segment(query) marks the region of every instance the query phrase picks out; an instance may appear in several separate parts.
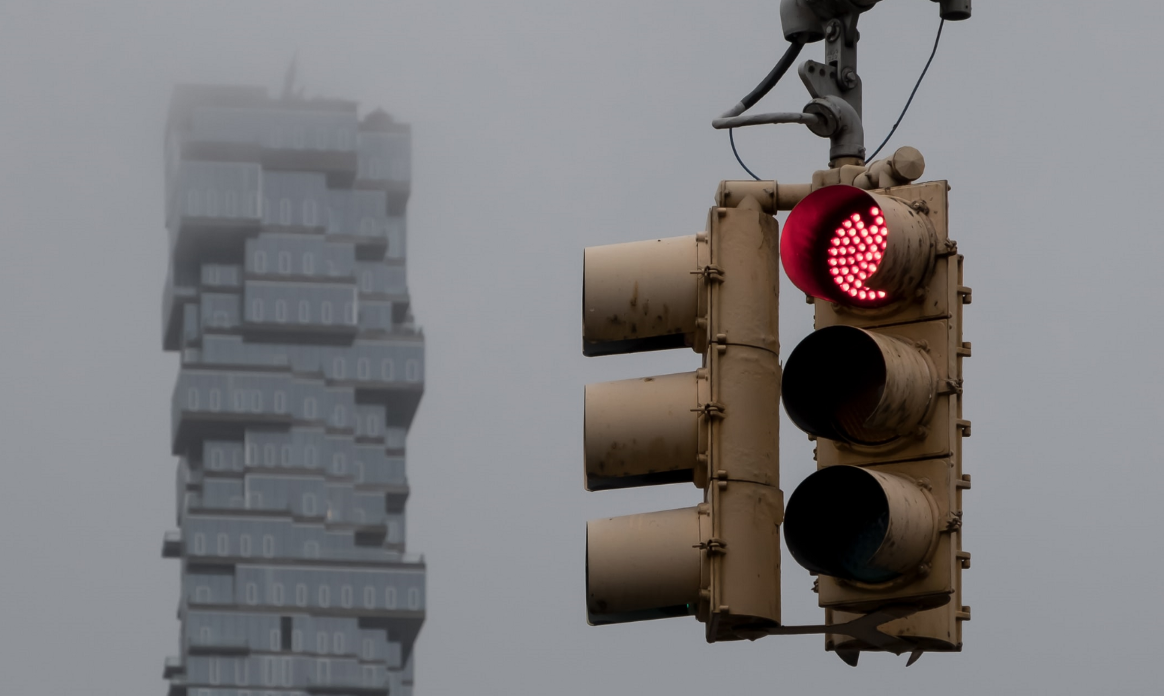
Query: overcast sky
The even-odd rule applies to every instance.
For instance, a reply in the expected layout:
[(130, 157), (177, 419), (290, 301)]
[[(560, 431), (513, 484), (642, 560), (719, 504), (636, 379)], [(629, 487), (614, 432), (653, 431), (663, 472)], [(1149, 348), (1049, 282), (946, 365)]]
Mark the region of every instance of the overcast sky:
[[(178, 562), (160, 558), (162, 532), (175, 526), (174, 460), (169, 453), (169, 410), (178, 357), (161, 351), (160, 307), (167, 251), (163, 222), (162, 133), (172, 86), (180, 82), (259, 84), (275, 90), (296, 51), (308, 96), (342, 97), (387, 110), (413, 125), (414, 192), (410, 202), (409, 274), (415, 313), (428, 338), (427, 390), (409, 439), (409, 547), (428, 559), (428, 618), (417, 645), (417, 695), (803, 693), (972, 694), (999, 693), (1159, 693), (1164, 462), (1160, 441), (1163, 406), (1160, 195), (1164, 149), (1162, 2), (978, 1), (971, 21), (947, 24), (937, 57), (890, 149), (909, 143), (925, 153), (928, 179), (951, 180), (951, 222), (974, 294), (964, 325), (975, 356), (966, 363), (965, 415), (975, 424), (963, 462), (975, 485), (965, 497), (965, 548), (974, 554), (963, 597), (973, 610), (961, 655), (928, 655), (907, 671), (904, 656), (866, 655), (855, 670), (824, 651), (821, 637), (771, 637), (755, 643), (705, 645), (702, 626), (691, 618), (600, 628), (585, 625), (584, 530), (588, 518), (693, 505), (700, 495), (691, 485), (589, 494), (582, 487), (583, 384), (694, 368), (693, 352), (587, 359), (580, 354), (580, 296), (583, 247), (697, 231), (720, 179), (745, 177), (710, 120), (755, 86), (783, 51), (777, 0), (541, 0), (89, 2), (0, 2), (0, 438), (0, 694), (161, 694), (163, 658), (178, 652)], [(937, 5), (923, 0), (889, 0), (862, 18), (861, 64), (869, 145), (889, 130), (926, 59), (938, 24)], [(799, 125), (748, 128), (736, 138), (747, 163), (763, 177), (799, 183), (827, 164), (827, 144)], [(810, 576), (785, 554), (783, 600), (786, 623), (820, 623)], [(787, 496), (812, 469), (810, 442), (784, 419), (781, 484)], [(781, 329), (784, 357), (811, 330), (812, 311), (785, 280)], [(798, 110), (808, 99), (793, 73), (758, 109)], [(824, 58), (818, 43), (801, 58)]]

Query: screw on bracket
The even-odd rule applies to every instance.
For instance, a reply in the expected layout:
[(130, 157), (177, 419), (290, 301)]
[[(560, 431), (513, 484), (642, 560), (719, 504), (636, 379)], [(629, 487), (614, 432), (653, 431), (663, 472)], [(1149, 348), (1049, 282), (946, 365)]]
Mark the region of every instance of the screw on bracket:
[(703, 415), (708, 418), (722, 418), (725, 414), (725, 410), (722, 404), (716, 403), (706, 403), (696, 408), (691, 409), (691, 411)]
[(691, 274), (700, 276), (705, 280), (711, 282), (723, 282), (725, 275), (723, 270), (717, 266), (710, 264), (701, 268), (690, 271)]

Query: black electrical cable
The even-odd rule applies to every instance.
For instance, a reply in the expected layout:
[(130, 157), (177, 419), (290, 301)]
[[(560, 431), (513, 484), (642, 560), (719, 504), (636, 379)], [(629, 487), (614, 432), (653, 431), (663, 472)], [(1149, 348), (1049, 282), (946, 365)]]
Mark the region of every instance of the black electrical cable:
[[(804, 45), (803, 40), (792, 40), (785, 52), (770, 72), (732, 111), (737, 115), (750, 108), (771, 91), (796, 60)], [(733, 129), (729, 129), (729, 138), (734, 156), (742, 168), (757, 181), (761, 179), (748, 168), (741, 159), (734, 142)]]
[(742, 160), (736, 148), (734, 141), (733, 129), (729, 129), (729, 141), (730, 141), (733, 153), (737, 161), (744, 170), (756, 180), (758, 181), (761, 179), (753, 172), (752, 172)]
[(792, 40), (785, 52), (770, 72), (755, 89), (741, 100), (745, 111), (749, 109), (770, 92), (796, 60), (804, 45), (803, 40)]
[(872, 161), (888, 142), (895, 132), (902, 121), (919, 87), (929, 68), (936, 53), (944, 25), (945, 19), (941, 19), (934, 44), (933, 49), (900, 115), (888, 134), (882, 142), (874, 152), (866, 158), (866, 161)]

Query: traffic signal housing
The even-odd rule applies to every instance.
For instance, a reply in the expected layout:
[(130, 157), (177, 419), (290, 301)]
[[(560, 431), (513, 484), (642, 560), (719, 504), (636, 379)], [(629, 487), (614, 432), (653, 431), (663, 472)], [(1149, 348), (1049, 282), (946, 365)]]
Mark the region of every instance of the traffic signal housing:
[(969, 556), (961, 548), (962, 493), (971, 480), (961, 472), (961, 439), (970, 433), (970, 424), (962, 419), (962, 359), (970, 355), (970, 344), (962, 342), (962, 307), (971, 297), (962, 280), (963, 259), (948, 236), (947, 183), (942, 181), (869, 191), (841, 184), (820, 188), (805, 197), (789, 214), (780, 245), (787, 276), (815, 303), (815, 329), (789, 356), (784, 370), (783, 403), (790, 420), (816, 441), (817, 469), (790, 495), (785, 522), (785, 539), (792, 557), (818, 577), (819, 604), (826, 609), (826, 624), (840, 624), (886, 607), (911, 606), (916, 612), (879, 627), (893, 641), (876, 646), (838, 633), (826, 636), (826, 647), (853, 665), (862, 650), (888, 649), (895, 652), (960, 651), (961, 625), (970, 613), (961, 603), (961, 570), (969, 567)]
[(778, 332), (779, 248), (774, 189), (743, 182), (724, 182), (704, 232), (690, 236), (589, 248), (585, 251), (583, 299), (583, 354), (591, 356), (688, 347), (702, 355), (702, 366), (695, 372), (587, 385), (585, 409), (585, 484), (588, 491), (689, 482), (702, 489), (702, 501), (693, 507), (590, 521), (587, 526), (586, 575), (588, 621), (595, 625), (688, 615), (705, 622), (708, 642), (759, 637), (780, 623), (779, 527), (783, 511), (778, 462), (778, 406), (780, 387)]

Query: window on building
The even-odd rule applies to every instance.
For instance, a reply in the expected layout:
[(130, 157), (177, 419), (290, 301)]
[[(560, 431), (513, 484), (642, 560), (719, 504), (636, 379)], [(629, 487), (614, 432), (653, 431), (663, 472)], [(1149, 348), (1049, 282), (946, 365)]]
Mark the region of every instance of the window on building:
[(314, 274), (314, 255), (309, 252), (304, 252), (302, 255), (301, 262), (304, 275), (308, 275), (309, 276)]
[(309, 226), (315, 226), (317, 223), (317, 203), (312, 199), (308, 198), (303, 201), (303, 224)]
[(389, 609), (395, 609), (397, 605), (396, 592), (396, 588), (390, 586), (385, 589), (385, 606)]
[(351, 608), (353, 601), (353, 588), (349, 585), (345, 585), (341, 590), (341, 606), (345, 608)]
[[(363, 599), (364, 607), (370, 609), (375, 607), (375, 589), (370, 586), (365, 586), (363, 593)], [(365, 641), (365, 650), (370, 643), (370, 641)], [(370, 659), (367, 656), (366, 659)]]
[(281, 274), (289, 274), (291, 271), (291, 254), (287, 251), (279, 251), (277, 257), (278, 269)]
[(287, 318), (287, 308), (285, 300), (280, 299), (275, 302), (275, 318), (277, 322), (282, 323), (286, 322)]
[(370, 377), (370, 361), (366, 358), (360, 358), (357, 362), (357, 377), (361, 380), (368, 380)]
[(296, 605), (302, 607), (307, 605), (307, 586), (301, 583), (296, 585)]
[[(251, 537), (247, 533), (240, 536), (240, 555), (243, 557), (250, 557), (252, 552), (251, 543)], [(250, 502), (250, 498), (257, 494), (251, 494), (248, 498), (248, 503)], [(249, 506), (254, 510), (256, 506)]]
[(317, 597), (319, 606), (325, 608), (329, 607), (331, 599), (330, 596), (330, 588), (326, 586), (321, 585), (318, 590), (318, 595)]
[(329, 643), (327, 633), (322, 631), (317, 632), (316, 648), (316, 652), (320, 654), (327, 654)]
[(275, 606), (283, 606), (284, 600), (284, 588), (282, 583), (274, 583), (270, 586), (271, 598), (271, 603)]
[(201, 555), (205, 553), (206, 543), (205, 535), (202, 533), (195, 533), (193, 546), (195, 555)]
[(406, 362), (405, 373), (406, 382), (416, 382), (420, 380), (420, 364), (418, 359), (410, 359)]
[(216, 548), (218, 556), (226, 556), (229, 552), (229, 536), (224, 533), (219, 533), (217, 536), (217, 544)]
[(264, 557), (269, 558), (273, 557), (275, 552), (275, 541), (273, 535), (264, 535), (263, 542), (263, 553)]
[(293, 621), (292, 617), (285, 616), (280, 618), (280, 630), (279, 632), (280, 640), (278, 648), (273, 646), (272, 649), (280, 649), (285, 652), (292, 650), (292, 635)]
[(247, 583), (245, 591), (245, 599), (247, 604), (254, 605), (258, 603), (258, 589), (256, 583)]
[(308, 323), (310, 320), (310, 307), (308, 301), (304, 300), (300, 300), (298, 307), (298, 319), (300, 323)]
[(420, 592), (418, 588), (411, 588), (408, 592), (408, 605), (410, 609), (416, 610), (420, 608)]
[[(316, 508), (317, 500), (315, 494), (304, 494), (302, 497), (302, 508), (304, 515), (311, 516), (316, 515)], [(309, 544), (315, 542), (308, 542)]]
[(284, 225), (292, 225), (292, 205), (290, 199), (284, 197), (280, 202), (279, 215), (280, 213), (280, 223)]
[(252, 256), (252, 264), (254, 272), (259, 273), (264, 273), (266, 270), (266, 253), (261, 250), (256, 250)]
[(325, 325), (331, 325), (333, 321), (333, 314), (332, 303), (328, 301), (324, 301), (321, 306), (321, 323)]

